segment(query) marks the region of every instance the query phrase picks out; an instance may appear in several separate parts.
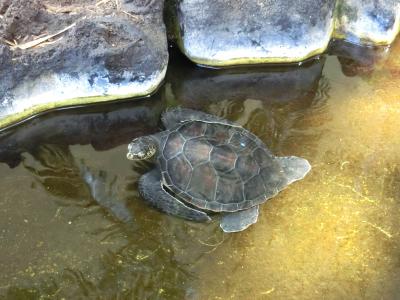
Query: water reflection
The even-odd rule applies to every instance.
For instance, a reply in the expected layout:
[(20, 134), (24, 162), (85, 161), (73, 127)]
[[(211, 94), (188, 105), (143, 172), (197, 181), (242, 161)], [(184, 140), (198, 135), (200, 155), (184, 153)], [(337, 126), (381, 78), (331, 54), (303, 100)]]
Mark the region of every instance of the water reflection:
[(166, 89), (170, 94), (174, 100), (194, 108), (211, 103), (224, 100), (233, 101), (242, 101), (245, 99), (256, 99), (268, 104), (272, 104), (276, 103), (280, 104), (305, 100), (310, 100), (318, 85), (325, 59), (324, 57), (306, 62), (300, 68), (296, 65), (288, 66), (276, 66), (245, 68), (219, 69), (220, 70), (199, 68), (190, 63), (178, 53), (174, 52), (171, 55), (177, 59), (171, 61), (166, 79)]
[(359, 75), (366, 75), (371, 74), (378, 65), (384, 63), (386, 59), (388, 59), (390, 51), (390, 46), (382, 46), (370, 47), (353, 44), (347, 42), (337, 41), (332, 41), (331, 45), (329, 50), (330, 54), (338, 56), (338, 59), (341, 65), (342, 71), (346, 76), (353, 77)]
[[(380, 62), (373, 68), (369, 62), (357, 62), (368, 67), (368, 81), (362, 68), (356, 67), (350, 78), (342, 71), (344, 60), (331, 57), (311, 62), (301, 67), (213, 70), (196, 69), (181, 58), (173, 60), (165, 84), (155, 96), (144, 100), (50, 113), (1, 134), (0, 171), (3, 175), (0, 184), (0, 266), (0, 295), (10, 299), (31, 298), (76, 298), (195, 299), (334, 298), (397, 298), (400, 275), (398, 253), (400, 161), (400, 146), (398, 137), (400, 81), (397, 59), (400, 47), (396, 46), (384, 64)], [(137, 193), (137, 181), (151, 166), (125, 160), (126, 145), (134, 137), (158, 131), (160, 114), (167, 106), (182, 105), (203, 110), (234, 120), (257, 134), (278, 155), (297, 155), (309, 159), (313, 166), (312, 174), (302, 182), (294, 185), (264, 206), (258, 223), (247, 231), (232, 235), (222, 233), (217, 223), (197, 224), (165, 215), (147, 206)], [(100, 188), (93, 190), (93, 179), (85, 171), (101, 177)]]
[(130, 141), (132, 137), (138, 136), (156, 131), (160, 114), (163, 109), (161, 100), (159, 96), (155, 95), (151, 99), (147, 99), (115, 104), (102, 105), (76, 109), (58, 111), (47, 114), (45, 116), (28, 121), (15, 128), (0, 133), (0, 137), (2, 145), (0, 149), (0, 161), (7, 163), (11, 167), (16, 167), (21, 161), (20, 154), (24, 152), (33, 152), (38, 147), (45, 144), (62, 145), (82, 145), (91, 144), (95, 150), (100, 151), (111, 149), (119, 145), (124, 144)]

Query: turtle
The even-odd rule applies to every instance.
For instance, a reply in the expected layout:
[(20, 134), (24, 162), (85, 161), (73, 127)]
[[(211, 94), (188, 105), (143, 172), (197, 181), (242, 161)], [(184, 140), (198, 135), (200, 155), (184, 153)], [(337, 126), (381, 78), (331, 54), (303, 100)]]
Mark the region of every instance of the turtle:
[(193, 221), (206, 222), (211, 220), (210, 216), (218, 213), (222, 214), (220, 226), (224, 232), (239, 232), (257, 222), (259, 211), (258, 206), (273, 197), (290, 184), (305, 177), (312, 167), (306, 159), (294, 156), (282, 157), (274, 156), (264, 143), (255, 135), (241, 126), (223, 118), (188, 108), (177, 107), (165, 111), (162, 115), (161, 120), (165, 130), (154, 134), (135, 138), (128, 146), (127, 159), (132, 160), (146, 160), (153, 159), (156, 167), (139, 178), (139, 193), (147, 202), (165, 213)]

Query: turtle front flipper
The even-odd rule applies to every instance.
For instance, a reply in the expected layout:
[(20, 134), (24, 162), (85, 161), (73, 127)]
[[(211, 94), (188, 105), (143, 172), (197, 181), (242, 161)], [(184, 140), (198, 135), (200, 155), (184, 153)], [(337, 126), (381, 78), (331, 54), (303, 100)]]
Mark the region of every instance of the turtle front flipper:
[(175, 107), (166, 110), (162, 115), (162, 123), (167, 129), (171, 129), (175, 127), (181, 123), (188, 121), (195, 121), (197, 120), (207, 122), (214, 122), (222, 124), (234, 126), (239, 126), (234, 123), (220, 117), (205, 113), (205, 112), (198, 111), (186, 108), (179, 107)]
[(242, 231), (246, 229), (253, 224), (257, 222), (259, 213), (259, 205), (252, 207), (248, 209), (230, 213), (226, 213), (221, 220), (220, 226), (224, 232), (237, 232)]
[(152, 170), (141, 177), (139, 181), (139, 192), (143, 198), (153, 206), (166, 213), (172, 215), (180, 217), (188, 220), (201, 222), (210, 221), (210, 217), (205, 213), (201, 211), (192, 208), (186, 205), (182, 202), (174, 197), (165, 190), (161, 182), (161, 177), (158, 170)]

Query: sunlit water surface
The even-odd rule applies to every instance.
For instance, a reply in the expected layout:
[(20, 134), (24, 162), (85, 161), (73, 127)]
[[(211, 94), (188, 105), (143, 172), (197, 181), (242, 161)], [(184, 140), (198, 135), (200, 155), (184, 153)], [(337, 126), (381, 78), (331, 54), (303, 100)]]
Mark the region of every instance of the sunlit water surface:
[[(144, 100), (50, 113), (3, 133), (0, 142), (0, 298), (11, 299), (51, 298), (156, 299), (399, 299), (400, 292), (400, 40), (391, 49), (389, 56), (374, 63), (330, 56), (300, 67), (221, 71), (197, 69), (179, 58), (171, 67), (165, 84), (155, 96)], [(296, 155), (309, 159), (313, 169), (305, 179), (292, 185), (262, 206), (258, 223), (242, 233), (222, 234), (217, 220), (209, 224), (192, 223), (163, 214), (147, 206), (137, 193), (137, 179), (152, 166), (147, 163), (136, 163), (125, 160), (126, 146), (132, 138), (160, 130), (159, 115), (166, 107), (178, 105), (196, 108), (234, 120), (256, 134), (278, 155)], [(94, 174), (104, 176), (111, 191), (109, 201), (101, 202), (93, 198), (82, 177), (82, 169), (85, 165)]]

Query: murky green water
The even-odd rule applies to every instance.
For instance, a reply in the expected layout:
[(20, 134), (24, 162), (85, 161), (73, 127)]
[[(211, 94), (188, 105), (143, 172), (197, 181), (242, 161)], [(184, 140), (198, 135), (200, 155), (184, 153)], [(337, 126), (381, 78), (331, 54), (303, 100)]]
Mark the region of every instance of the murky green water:
[[(389, 56), (381, 60), (362, 57), (358, 63), (348, 58), (332, 56), (299, 67), (216, 70), (197, 69), (180, 58), (174, 60), (164, 86), (151, 99), (50, 113), (2, 134), (0, 144), (0, 299), (60, 298), (71, 299), (90, 297), (105, 299), (399, 299), (400, 292), (400, 40), (392, 48)], [(204, 110), (234, 120), (260, 136), (276, 155), (295, 155), (307, 158), (313, 166), (312, 172), (302, 181), (296, 183), (262, 206), (259, 222), (244, 232), (236, 234), (222, 234), (217, 222), (209, 224), (192, 223), (162, 214), (147, 206), (137, 194), (137, 180), (151, 165), (134, 163), (125, 159), (126, 146), (132, 138), (159, 130), (159, 115), (167, 106), (181, 105)], [(114, 192), (112, 201), (97, 204), (80, 174), (83, 165), (94, 173), (106, 176), (108, 185)]]

